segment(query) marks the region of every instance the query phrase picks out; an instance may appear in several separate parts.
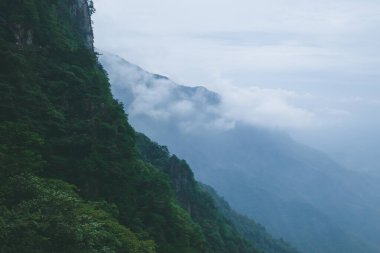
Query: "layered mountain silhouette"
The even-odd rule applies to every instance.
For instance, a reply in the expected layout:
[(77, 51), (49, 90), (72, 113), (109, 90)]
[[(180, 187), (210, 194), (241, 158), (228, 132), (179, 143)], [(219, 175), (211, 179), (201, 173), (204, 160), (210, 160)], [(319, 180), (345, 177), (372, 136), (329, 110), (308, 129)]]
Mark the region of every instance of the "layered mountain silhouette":
[(155, 141), (168, 146), (174, 153), (187, 160), (195, 172), (197, 179), (213, 187), (238, 211), (256, 220), (266, 226), (269, 232), (290, 242), (304, 252), (313, 253), (375, 253), (380, 252), (380, 217), (379, 213), (380, 207), (379, 187), (373, 178), (345, 169), (321, 152), (296, 142), (285, 133), (226, 119), (221, 112), (222, 97), (216, 93), (201, 87), (192, 87), (177, 84), (166, 77), (148, 72), (132, 64), (117, 56), (105, 53), (99, 58), (109, 75), (114, 96), (124, 104), (131, 123), (137, 130), (145, 133)]

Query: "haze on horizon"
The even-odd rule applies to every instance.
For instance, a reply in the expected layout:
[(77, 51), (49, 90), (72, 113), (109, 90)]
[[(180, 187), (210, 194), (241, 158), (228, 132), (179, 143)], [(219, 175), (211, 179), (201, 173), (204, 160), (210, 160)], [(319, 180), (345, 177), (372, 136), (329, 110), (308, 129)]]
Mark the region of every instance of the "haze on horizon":
[(232, 113), (248, 112), (249, 107), (268, 116), (260, 120), (248, 114), (238, 116), (250, 123), (286, 131), (300, 141), (325, 151), (347, 167), (359, 170), (380, 170), (380, 136), (378, 132), (380, 125), (380, 47), (378, 43), (380, 35), (377, 25), (380, 20), (380, 2), (372, 0), (357, 1), (327, 0), (312, 2), (304, 0), (232, 1), (223, 0), (193, 1), (180, 2), (172, 0), (155, 1), (151, 0), (132, 1), (128, 0), (96, 0), (96, 11), (94, 18), (96, 45), (98, 49), (119, 55), (151, 72), (166, 75), (178, 83), (191, 86), (201, 85), (218, 92), (226, 100)]

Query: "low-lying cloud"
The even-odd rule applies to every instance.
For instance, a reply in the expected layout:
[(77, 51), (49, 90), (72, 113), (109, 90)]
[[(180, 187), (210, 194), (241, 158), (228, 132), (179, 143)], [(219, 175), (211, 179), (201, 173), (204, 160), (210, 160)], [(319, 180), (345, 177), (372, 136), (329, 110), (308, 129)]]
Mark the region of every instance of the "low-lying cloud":
[(270, 89), (257, 87), (243, 88), (232, 85), (225, 81), (218, 86), (218, 94), (201, 87), (189, 87), (179, 85), (167, 78), (149, 73), (134, 65), (127, 62), (116, 56), (106, 54), (100, 57), (109, 74), (115, 96), (127, 105), (127, 111), (131, 118), (143, 115), (162, 121), (173, 121), (185, 131), (196, 130), (200, 128), (228, 129), (233, 128), (236, 123), (241, 123), (274, 128), (295, 128), (314, 127), (320, 123), (317, 113), (297, 105), (297, 102), (307, 98), (308, 94), (301, 95), (289, 90), (279, 89)]

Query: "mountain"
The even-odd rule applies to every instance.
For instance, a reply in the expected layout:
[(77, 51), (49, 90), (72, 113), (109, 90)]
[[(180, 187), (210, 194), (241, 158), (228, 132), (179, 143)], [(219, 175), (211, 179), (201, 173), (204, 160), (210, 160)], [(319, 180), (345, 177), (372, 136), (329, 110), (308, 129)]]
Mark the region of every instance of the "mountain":
[(282, 239), (276, 240), (268, 233), (264, 227), (246, 216), (240, 214), (231, 208), (229, 204), (221, 197), (220, 197), (212, 187), (202, 184), (201, 185), (202, 189), (206, 192), (212, 197), (215, 202), (218, 209), (222, 212), (223, 216), (227, 218), (231, 223), (235, 225), (238, 230), (247, 240), (251, 242), (259, 249), (263, 252), (273, 253), (278, 252), (293, 252), (297, 251)]
[(166, 77), (152, 74), (114, 55), (104, 54), (100, 59), (109, 74), (114, 96), (124, 103), (130, 122), (137, 130), (145, 133), (157, 142), (165, 144), (175, 153), (186, 159), (194, 170), (197, 179), (213, 187), (238, 211), (256, 220), (267, 227), (268, 231), (277, 237), (282, 237), (304, 252), (313, 253), (360, 252), (365, 253), (380, 252), (380, 242), (377, 236), (380, 232), (378, 211), (380, 206), (379, 187), (375, 179), (366, 175), (346, 170), (323, 153), (296, 142), (284, 133), (228, 120), (221, 114), (223, 98), (217, 94), (202, 87), (188, 87), (177, 84)]
[(209, 224), (214, 220), (221, 220), (237, 229), (240, 234), (257, 249), (261, 252), (270, 253), (297, 253), (298, 251), (282, 240), (275, 240), (263, 227), (252, 220), (239, 214), (229, 207), (228, 203), (223, 200), (211, 187), (197, 182), (194, 179), (192, 171), (186, 161), (181, 160), (174, 155), (170, 155), (167, 147), (159, 145), (151, 141), (148, 137), (143, 134), (137, 134), (137, 146), (142, 159), (160, 169), (169, 176), (177, 197), (183, 208), (189, 212), (192, 218), (200, 224), (205, 226), (206, 233), (215, 234), (215, 226), (211, 227)]
[[(258, 252), (219, 211), (209, 194), (201, 190), (185, 162), (175, 157), (163, 157), (161, 163), (148, 162), (141, 150), (141, 142), (129, 122), (121, 104), (112, 97), (109, 82), (93, 48), (93, 39), (90, 15), (94, 12), (92, 1), (80, 0), (21, 0), (0, 0), (0, 253), (42, 253), (46, 252), (97, 253), (123, 252), (138, 253), (251, 253)], [(146, 138), (143, 145), (156, 146)], [(190, 88), (186, 94), (191, 97), (195, 96)], [(164, 80), (159, 76), (154, 76), (158, 80)]]

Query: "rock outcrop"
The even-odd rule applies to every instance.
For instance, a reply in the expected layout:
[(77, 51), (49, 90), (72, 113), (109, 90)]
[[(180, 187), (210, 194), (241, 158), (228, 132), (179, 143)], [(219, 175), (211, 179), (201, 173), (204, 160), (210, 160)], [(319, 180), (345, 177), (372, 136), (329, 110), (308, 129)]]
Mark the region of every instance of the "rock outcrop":
[(86, 44), (87, 48), (94, 49), (94, 38), (92, 26), (91, 16), (92, 12), (90, 8), (90, 4), (92, 7), (92, 1), (84, 0), (75, 0), (72, 5), (70, 9), (71, 13), (76, 19), (79, 24), (82, 36), (84, 36), (84, 40)]

